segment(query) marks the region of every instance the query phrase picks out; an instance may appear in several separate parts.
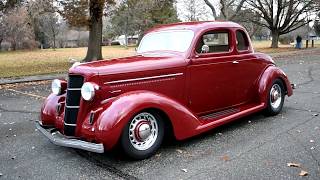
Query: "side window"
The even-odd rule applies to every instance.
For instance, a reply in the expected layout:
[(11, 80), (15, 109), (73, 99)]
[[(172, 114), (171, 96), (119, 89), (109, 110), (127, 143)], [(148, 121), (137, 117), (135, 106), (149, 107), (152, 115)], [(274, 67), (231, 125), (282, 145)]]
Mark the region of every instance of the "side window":
[[(226, 31), (212, 31), (205, 33), (200, 39), (200, 40), (197, 45), (196, 50), (197, 53), (210, 53), (225, 52), (229, 52), (230, 48), (229, 41), (229, 33)], [(203, 51), (204, 45), (205, 45), (206, 52)]]
[(247, 37), (247, 36), (242, 30), (238, 30), (236, 31), (237, 45), (237, 49), (240, 51), (248, 50), (249, 48), (249, 43)]

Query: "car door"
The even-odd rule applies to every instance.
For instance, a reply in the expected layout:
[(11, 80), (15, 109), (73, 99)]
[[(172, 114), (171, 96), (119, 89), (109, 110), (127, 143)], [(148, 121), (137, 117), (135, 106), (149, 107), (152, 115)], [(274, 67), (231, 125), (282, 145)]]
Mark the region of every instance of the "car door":
[[(239, 65), (234, 59), (234, 47), (233, 42), (234, 36), (231, 30), (227, 29), (221, 29), (217, 30), (210, 30), (203, 33), (199, 38), (194, 48), (194, 54), (190, 64), (188, 67), (189, 80), (187, 85), (188, 89), (188, 94), (189, 106), (196, 114), (203, 114), (208, 112), (215, 111), (236, 105), (241, 103), (237, 97), (238, 89), (234, 85), (238, 78)], [(209, 52), (204, 52), (202, 48), (204, 45), (208, 46)]]
[(261, 61), (259, 61), (253, 53), (247, 33), (241, 29), (235, 30), (236, 46), (235, 50), (236, 55), (233, 59), (238, 62), (237, 81), (234, 82), (234, 86), (237, 87), (237, 91), (236, 96), (237, 101), (245, 103), (253, 100), (256, 93), (254, 88), (257, 81), (266, 65), (266, 64)]

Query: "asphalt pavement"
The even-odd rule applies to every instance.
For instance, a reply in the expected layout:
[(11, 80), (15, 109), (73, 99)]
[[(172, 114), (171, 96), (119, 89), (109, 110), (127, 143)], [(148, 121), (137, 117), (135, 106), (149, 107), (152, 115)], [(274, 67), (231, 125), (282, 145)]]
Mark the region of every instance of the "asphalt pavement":
[[(275, 57), (276, 63), (285, 71), (292, 83), (296, 83), (298, 87), (292, 97), (286, 99), (283, 112), (276, 117), (266, 117), (259, 113), (247, 117), (228, 124), (196, 137), (182, 141), (169, 141), (164, 144), (155, 156), (145, 160), (139, 161), (128, 160), (120, 151), (114, 151), (103, 154), (97, 154), (69, 148), (60, 147), (52, 144), (39, 132), (35, 130), (35, 121), (38, 120), (40, 107), (44, 97), (50, 93), (50, 81), (42, 81), (20, 84), (0, 85), (0, 179), (220, 179), (315, 179), (320, 179), (320, 50), (312, 50), (293, 53), (284, 53)], [(297, 167), (288, 167), (288, 163), (295, 163), (292, 165)]]

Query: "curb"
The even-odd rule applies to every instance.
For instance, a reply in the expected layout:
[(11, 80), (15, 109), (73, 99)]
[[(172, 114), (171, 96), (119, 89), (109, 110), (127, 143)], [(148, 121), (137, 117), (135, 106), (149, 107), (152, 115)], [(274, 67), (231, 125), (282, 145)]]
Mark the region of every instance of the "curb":
[(14, 78), (0, 78), (0, 85), (10, 84), (21, 83), (33, 82), (38, 81), (51, 80), (59, 78), (66, 78), (67, 76), (67, 74), (50, 74), (48, 75), (43, 75), (29, 76)]

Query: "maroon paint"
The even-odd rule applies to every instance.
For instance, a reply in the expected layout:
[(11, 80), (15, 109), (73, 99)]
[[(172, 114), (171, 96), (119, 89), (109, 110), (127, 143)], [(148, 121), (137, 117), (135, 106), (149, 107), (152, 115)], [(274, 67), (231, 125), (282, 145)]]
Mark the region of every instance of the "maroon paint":
[[(81, 100), (77, 123), (76, 136), (91, 141), (103, 143), (106, 149), (111, 149), (117, 142), (125, 126), (134, 115), (142, 110), (152, 108), (164, 112), (168, 117), (173, 127), (175, 137), (180, 140), (191, 137), (226, 123), (266, 108), (267, 94), (274, 80), (279, 77), (285, 84), (288, 96), (292, 96), (292, 89), (289, 81), (283, 71), (276, 67), (269, 56), (259, 53), (254, 53), (250, 40), (248, 50), (239, 52), (236, 47), (236, 41), (235, 30), (247, 31), (237, 24), (228, 22), (188, 22), (161, 26), (150, 30), (150, 32), (173, 29), (189, 29), (195, 32), (195, 37), (190, 48), (186, 53), (170, 52), (160, 52), (136, 55), (131, 57), (100, 61), (83, 64), (70, 69), (69, 74), (79, 74), (85, 77), (85, 82), (93, 82), (100, 86), (92, 102)], [(230, 51), (226, 53), (206, 54), (197, 54), (194, 50), (199, 37), (208, 30), (226, 30), (230, 32), (230, 40), (231, 44)], [(63, 124), (64, 112), (57, 113), (56, 108), (59, 102), (63, 110), (65, 106), (65, 92), (59, 96), (51, 94), (45, 101), (41, 111), (41, 120), (44, 125), (53, 125), (63, 133)], [(228, 116), (223, 116), (216, 119), (204, 120), (199, 116), (225, 109), (236, 106), (240, 111)], [(163, 78), (126, 83), (105, 84), (106, 82), (155, 76), (182, 73), (175, 77)], [(93, 124), (89, 123), (90, 112), (96, 112)], [(232, 63), (237, 60), (239, 64)]]

